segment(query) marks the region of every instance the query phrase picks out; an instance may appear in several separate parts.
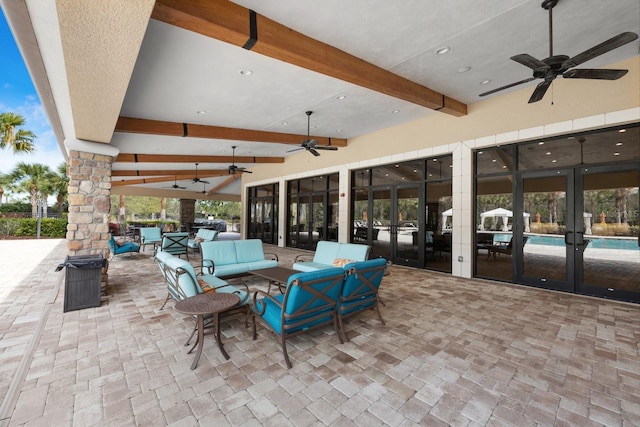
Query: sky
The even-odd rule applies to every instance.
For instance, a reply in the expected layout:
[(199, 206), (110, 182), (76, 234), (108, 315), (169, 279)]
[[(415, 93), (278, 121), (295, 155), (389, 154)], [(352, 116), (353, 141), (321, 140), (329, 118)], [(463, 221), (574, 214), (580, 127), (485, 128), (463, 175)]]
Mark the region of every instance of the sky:
[(31, 130), (36, 136), (34, 143), (37, 151), (29, 154), (14, 155), (11, 150), (0, 150), (0, 173), (9, 173), (18, 162), (32, 163), (43, 163), (54, 169), (61, 163), (65, 161), (46, 114), (31, 80), (30, 76), (3, 13), (0, 11), (0, 46), (2, 50), (0, 57), (0, 112), (12, 112), (22, 115), (26, 120), (26, 124), (22, 129)]

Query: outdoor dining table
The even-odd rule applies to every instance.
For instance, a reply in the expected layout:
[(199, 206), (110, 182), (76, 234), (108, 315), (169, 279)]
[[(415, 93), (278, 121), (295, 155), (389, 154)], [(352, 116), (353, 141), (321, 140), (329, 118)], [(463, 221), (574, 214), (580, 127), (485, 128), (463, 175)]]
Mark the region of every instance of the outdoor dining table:
[(216, 340), (221, 353), (227, 360), (230, 358), (223, 346), (220, 330), (219, 313), (229, 309), (239, 303), (240, 299), (236, 294), (226, 293), (209, 292), (186, 298), (175, 303), (175, 309), (182, 314), (193, 315), (197, 315), (197, 340), (187, 354), (191, 354), (197, 345), (197, 348), (191, 368), (192, 370), (196, 368), (202, 352), (204, 337), (204, 315), (212, 314), (214, 318)]

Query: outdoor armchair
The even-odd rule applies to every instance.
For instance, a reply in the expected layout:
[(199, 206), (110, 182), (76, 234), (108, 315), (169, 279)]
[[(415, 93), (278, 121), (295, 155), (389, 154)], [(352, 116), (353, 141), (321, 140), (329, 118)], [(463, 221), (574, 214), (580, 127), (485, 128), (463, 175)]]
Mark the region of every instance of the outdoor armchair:
[(183, 233), (165, 233), (162, 239), (160, 250), (168, 253), (172, 255), (177, 256), (186, 255), (187, 260), (189, 259), (188, 254), (188, 241), (189, 235), (185, 232)]
[(380, 313), (379, 306), (378, 291), (387, 266), (387, 261), (383, 258), (377, 258), (371, 260), (347, 264), (344, 268), (347, 272), (340, 296), (337, 311), (341, 335), (345, 341), (349, 341), (344, 330), (344, 318), (355, 315), (365, 310), (371, 309), (375, 310), (381, 323), (385, 324)]
[(153, 245), (154, 251), (156, 248), (156, 246), (162, 242), (162, 238), (161, 229), (158, 227), (148, 227), (140, 229), (140, 243), (144, 252), (145, 245)]
[(140, 253), (140, 246), (133, 242), (129, 241), (125, 241), (117, 242), (113, 236), (111, 236), (110, 241), (110, 246), (112, 258), (118, 255), (128, 253)]
[(287, 351), (286, 344), (287, 338), (317, 328), (333, 324), (334, 330), (341, 343), (343, 342), (339, 329), (336, 313), (336, 306), (344, 280), (345, 270), (341, 268), (330, 268), (322, 270), (295, 274), (289, 278), (284, 294), (272, 295), (262, 291), (256, 291), (253, 296), (252, 311), (253, 339), (257, 339), (256, 326), (256, 317), (269, 330), (279, 337), (287, 368), (292, 367)]

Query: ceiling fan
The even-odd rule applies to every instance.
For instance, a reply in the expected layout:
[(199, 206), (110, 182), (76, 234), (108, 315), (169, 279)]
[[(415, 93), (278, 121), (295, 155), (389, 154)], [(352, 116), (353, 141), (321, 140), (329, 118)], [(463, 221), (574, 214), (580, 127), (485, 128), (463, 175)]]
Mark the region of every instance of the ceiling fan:
[(199, 181), (203, 183), (203, 191), (199, 192), (199, 193), (203, 194), (207, 194), (206, 187), (206, 183), (202, 181)]
[(197, 183), (199, 182), (207, 184), (210, 182), (203, 180), (202, 181), (199, 177), (198, 179), (198, 163), (195, 163), (195, 176), (192, 180), (192, 182)]
[(165, 187), (165, 188), (182, 189), (186, 189), (186, 187), (178, 186), (177, 183), (177, 177), (174, 177), (174, 183), (173, 185), (169, 187)]
[(232, 154), (232, 165), (229, 165), (228, 169), (229, 173), (229, 174), (234, 175), (239, 172), (240, 173), (253, 173), (244, 167), (240, 167), (235, 165), (235, 150), (238, 146), (232, 146), (233, 153)]
[(310, 152), (315, 156), (320, 156), (317, 150), (327, 150), (336, 151), (339, 147), (331, 146), (317, 146), (318, 142), (316, 140), (310, 139), (310, 117), (313, 112), (311, 111), (306, 111), (305, 115), (306, 114), (308, 118), (307, 137), (308, 138), (301, 142), (301, 147), (286, 152), (292, 152), (300, 150), (305, 149)]
[(557, 4), (559, 0), (544, 0), (540, 6), (549, 11), (549, 58), (540, 60), (528, 54), (519, 54), (509, 58), (533, 70), (533, 77), (523, 80), (480, 94), (479, 96), (484, 96), (525, 83), (538, 79), (544, 79), (535, 89), (528, 102), (533, 103), (541, 100), (554, 79), (560, 75), (565, 78), (612, 80), (616, 80), (627, 74), (628, 70), (616, 69), (572, 69), (572, 68), (626, 44), (638, 38), (638, 34), (631, 32), (624, 32), (571, 58), (565, 55), (553, 55), (553, 39), (552, 10)]

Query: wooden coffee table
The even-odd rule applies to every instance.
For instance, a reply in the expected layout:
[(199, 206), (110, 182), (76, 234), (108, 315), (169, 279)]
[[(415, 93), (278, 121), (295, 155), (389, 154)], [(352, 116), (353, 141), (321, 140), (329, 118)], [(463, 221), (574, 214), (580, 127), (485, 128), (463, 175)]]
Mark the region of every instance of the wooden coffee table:
[(254, 270), (249, 271), (250, 274), (267, 279), (269, 281), (269, 285), (267, 293), (269, 293), (272, 285), (277, 286), (282, 293), (288, 282), (289, 277), (295, 274), (300, 273), (300, 271), (285, 267), (278, 266), (270, 268)]
[(209, 292), (186, 298), (175, 303), (175, 309), (182, 314), (193, 315), (197, 316), (197, 340), (187, 354), (190, 354), (197, 345), (196, 353), (191, 368), (195, 370), (202, 352), (204, 337), (204, 314), (213, 314), (215, 325), (215, 334), (217, 343), (221, 353), (227, 360), (230, 358), (223, 346), (221, 339), (219, 317), (219, 313), (229, 309), (238, 304), (240, 300), (237, 294), (225, 293)]

